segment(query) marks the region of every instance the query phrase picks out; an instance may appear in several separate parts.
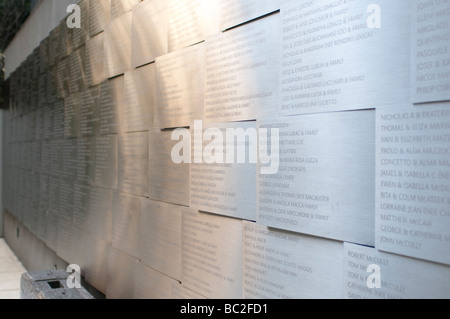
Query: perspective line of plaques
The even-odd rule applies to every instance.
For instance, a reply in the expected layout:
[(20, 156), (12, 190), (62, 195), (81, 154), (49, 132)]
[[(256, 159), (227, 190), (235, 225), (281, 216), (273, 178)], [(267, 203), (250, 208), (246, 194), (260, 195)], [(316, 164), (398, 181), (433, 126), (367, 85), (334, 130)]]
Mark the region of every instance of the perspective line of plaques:
[[(81, 0), (82, 28), (69, 30), (64, 19), (10, 77), (10, 113), (5, 123), (3, 198), (5, 209), (66, 261), (80, 265), (88, 282), (111, 298), (446, 298), (450, 297), (450, 38), (450, 2), (422, 0), (372, 1), (204, 0)], [(230, 145), (226, 137), (229, 129), (248, 133), (247, 140), (230, 142), (237, 148), (251, 148), (251, 132), (267, 130), (267, 139), (255, 138), (259, 148), (266, 147), (268, 162), (208, 163), (193, 160), (199, 156), (195, 137), (210, 137), (202, 142), (200, 153), (213, 146), (216, 152)], [(192, 146), (191, 163), (174, 163), (171, 152), (179, 140), (171, 139), (178, 128), (193, 137), (186, 145)]]

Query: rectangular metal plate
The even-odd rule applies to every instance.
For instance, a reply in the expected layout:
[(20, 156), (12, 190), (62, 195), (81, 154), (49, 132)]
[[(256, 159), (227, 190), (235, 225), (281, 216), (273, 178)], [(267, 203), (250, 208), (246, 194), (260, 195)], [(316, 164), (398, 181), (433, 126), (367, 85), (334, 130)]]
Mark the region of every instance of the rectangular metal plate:
[(104, 36), (104, 52), (105, 72), (107, 77), (110, 78), (124, 73), (131, 68), (131, 33), (132, 13), (128, 12), (110, 23), (105, 29)]
[(254, 120), (265, 115), (272, 116), (277, 109), (279, 85), (279, 13), (223, 33), (218, 34), (207, 39), (205, 45), (206, 70), (205, 75), (205, 121), (220, 122), (250, 120)]
[(71, 180), (75, 180), (77, 177), (77, 167), (78, 169), (77, 160), (78, 160), (77, 153), (77, 147), (78, 143), (77, 139), (64, 139), (62, 143), (62, 177)]
[[(260, 124), (260, 128), (267, 128), (270, 135), (266, 145), (274, 145), (271, 152), (279, 152), (279, 172), (271, 175), (260, 174), (257, 183), (257, 220), (259, 224), (297, 232), (340, 240), (370, 245), (374, 245), (375, 175), (375, 110), (344, 112), (298, 116), (284, 119), (277, 122)], [(272, 131), (275, 127), (279, 129), (279, 151), (273, 141)], [(267, 165), (260, 164), (259, 172)], [(259, 143), (264, 146), (265, 142), (262, 138)]]
[[(382, 0), (373, 5), (371, 0), (338, 2), (326, 5), (321, 1), (315, 0), (304, 2), (292, 2), (281, 9), (282, 18), (281, 51), (281, 91), (280, 112), (285, 115), (373, 108), (379, 105), (400, 103), (408, 101), (410, 89), (409, 61), (410, 51), (410, 31), (408, 27), (410, 21), (411, 1), (396, 1)], [(377, 23), (381, 18), (381, 26)]]
[(450, 113), (448, 103), (411, 106), (412, 105), (397, 106), (394, 112), (383, 108), (377, 109), (377, 142), (376, 201), (376, 245), (378, 249), (428, 260), (450, 264), (450, 257), (448, 253), (450, 248), (450, 187), (448, 182), (450, 177), (450, 163), (449, 158), (450, 150), (448, 146), (450, 133)]
[(144, 131), (148, 131), (153, 128), (154, 118), (154, 111), (156, 90), (155, 73), (155, 64), (150, 64), (126, 73), (125, 74), (125, 86), (124, 121), (124, 128), (125, 132)]
[(80, 93), (74, 93), (65, 99), (64, 108), (65, 109), (64, 116), (64, 123), (65, 127), (64, 132), (64, 138), (74, 138), (80, 136), (81, 108), (81, 97)]
[(93, 185), (95, 180), (95, 138), (91, 137), (87, 137), (85, 138), (78, 138), (77, 141), (77, 182), (86, 184)]
[(176, 165), (171, 158), (172, 149), (177, 142), (171, 140), (172, 131), (167, 130), (165, 131), (150, 131), (149, 146), (149, 198), (170, 203), (189, 206), (189, 164), (182, 163)]
[(133, 8), (132, 35), (132, 67), (136, 67), (155, 61), (156, 58), (160, 56), (168, 53), (168, 6), (166, 1), (158, 0), (152, 0), (143, 2)]
[(137, 263), (135, 266), (134, 278), (133, 282), (134, 286), (134, 299), (150, 299), (154, 300), (161, 299), (172, 299), (172, 290), (174, 285), (180, 285), (177, 281), (149, 267), (142, 263)]
[(169, 12), (169, 25), (168, 46), (169, 52), (175, 51), (203, 41), (210, 35), (219, 32), (220, 28), (220, 0), (168, 0)]
[(113, 192), (113, 199), (112, 224), (112, 244), (116, 247), (130, 255), (138, 258), (140, 253), (139, 248), (139, 242), (140, 238), (139, 234), (141, 207), (141, 202), (142, 198), (137, 196), (124, 194), (119, 192)]
[(81, 27), (79, 28), (73, 28), (72, 30), (73, 48), (74, 50), (84, 45), (88, 39), (89, 37), (89, 0), (83, 0), (78, 3), (78, 4), (80, 8), (80, 21)]
[(162, 56), (156, 59), (156, 94), (155, 117), (155, 128), (162, 128), (187, 127), (195, 120), (203, 118), (204, 88), (204, 45), (203, 43)]
[(108, 280), (107, 275), (107, 269), (108, 257), (111, 244), (105, 241), (92, 237), (88, 235), (87, 239), (89, 243), (89, 249), (86, 249), (86, 258), (87, 262), (85, 266), (82, 270), (84, 276), (87, 282), (91, 285), (97, 289), (102, 292), (107, 292), (107, 284)]
[[(344, 288), (345, 298), (356, 299), (446, 299), (450, 297), (450, 268), (447, 266), (382, 252), (370, 247), (364, 247), (352, 244), (344, 243)], [(370, 288), (370, 284), (376, 283), (375, 279), (379, 275), (381, 288)], [(369, 268), (369, 266), (379, 266), (379, 272), (374, 272), (373, 268)]]
[[(99, 84), (106, 79), (104, 68), (104, 32), (94, 37), (89, 39), (86, 44), (86, 72), (85, 74), (88, 87)], [(91, 3), (96, 1), (90, 1)]]
[(119, 136), (119, 167), (118, 171), (119, 189), (123, 192), (143, 196), (147, 196), (148, 190), (149, 151), (149, 132), (138, 132), (136, 133), (127, 133)]
[(55, 70), (56, 80), (55, 78), (56, 90), (57, 98), (66, 98), (70, 93), (70, 60), (67, 56), (65, 58), (56, 63)]
[(70, 94), (81, 92), (85, 91), (87, 86), (85, 72), (86, 67), (85, 66), (85, 46), (82, 46), (77, 50), (73, 52), (70, 56)]
[(208, 298), (217, 299), (242, 299), (242, 221), (237, 219), (206, 214), (196, 212), (187, 208), (183, 208), (182, 223), (182, 282), (184, 286)]
[(121, 130), (121, 122), (123, 109), (124, 99), (124, 76), (120, 76), (115, 78), (104, 81), (101, 85), (100, 90), (100, 134), (108, 134), (119, 133)]
[(181, 224), (182, 208), (176, 205), (168, 204), (147, 199), (142, 200), (140, 227), (140, 259), (146, 265), (174, 279), (181, 280)]
[(81, 99), (80, 122), (80, 136), (92, 136), (97, 135), (99, 131), (100, 119), (100, 86), (95, 86), (85, 90), (81, 94)]
[(411, 57), (411, 67), (412, 99), (413, 103), (421, 103), (450, 100), (450, 26), (448, 22), (450, 18), (450, 12), (449, 5), (446, 1), (438, 2), (433, 2), (422, 0), (414, 0), (412, 4)]
[(90, 199), (89, 208), (87, 215), (87, 229), (89, 233), (92, 237), (97, 238), (103, 240), (107, 242), (112, 242), (112, 198), (114, 191), (107, 189), (96, 187), (92, 187)]
[[(222, 135), (214, 137), (216, 142), (225, 150), (223, 155), (219, 162), (223, 162), (209, 164), (203, 160), (206, 155), (201, 153), (206, 150), (206, 142), (200, 149), (196, 149), (195, 138), (200, 133), (201, 139), (204, 132), (212, 127), (204, 125), (203, 130), (196, 128), (191, 128), (191, 136), (195, 136), (192, 142), (192, 162), (190, 166), (190, 207), (200, 210), (217, 214), (249, 220), (256, 220), (256, 160), (251, 164), (249, 153), (257, 154), (257, 145), (256, 122), (242, 122), (238, 123), (217, 124), (213, 127), (218, 129)], [(233, 139), (228, 139), (228, 131), (239, 133), (239, 129), (243, 132), (249, 132), (249, 137), (242, 134), (237, 134), (241, 137), (236, 137), (231, 135)], [(234, 152), (234, 157), (232, 163), (228, 163), (226, 156)], [(243, 152), (245, 159), (242, 163), (238, 163), (237, 158)], [(202, 158), (202, 163), (196, 163), (195, 157)], [(253, 139), (251, 132), (255, 132)]]
[(126, 13), (132, 10), (134, 6), (138, 4), (141, 0), (111, 0), (111, 20), (115, 20), (115, 19), (120, 17)]
[(107, 269), (106, 298), (111, 300), (116, 299), (132, 299), (134, 296), (134, 289), (133, 284), (136, 265), (139, 261), (128, 254), (112, 246), (109, 248), (106, 269)]
[[(343, 244), (339, 242), (271, 229), (254, 223), (243, 222), (243, 269), (244, 299), (310, 299), (314, 298), (327, 299), (341, 299), (343, 295)], [(331, 266), (334, 271), (329, 271)]]
[(118, 185), (118, 136), (109, 135), (111, 136), (95, 137), (95, 185), (101, 187), (113, 189), (117, 189)]
[(91, 38), (104, 30), (106, 26), (110, 21), (111, 0), (94, 0), (96, 1), (89, 0), (89, 33)]

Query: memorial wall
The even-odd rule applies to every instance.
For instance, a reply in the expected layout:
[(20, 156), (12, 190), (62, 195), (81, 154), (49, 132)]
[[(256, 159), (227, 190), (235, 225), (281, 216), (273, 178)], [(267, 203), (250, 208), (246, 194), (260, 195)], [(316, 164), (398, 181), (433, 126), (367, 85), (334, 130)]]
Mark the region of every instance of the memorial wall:
[(86, 281), (110, 298), (297, 298), (450, 298), (450, 0), (357, 0), (335, 1), (305, 0), (84, 0), (79, 3), (81, 28), (69, 28), (65, 18), (9, 77), (10, 109), (5, 125), (3, 161), (3, 200), (4, 208), (66, 262), (79, 265)]

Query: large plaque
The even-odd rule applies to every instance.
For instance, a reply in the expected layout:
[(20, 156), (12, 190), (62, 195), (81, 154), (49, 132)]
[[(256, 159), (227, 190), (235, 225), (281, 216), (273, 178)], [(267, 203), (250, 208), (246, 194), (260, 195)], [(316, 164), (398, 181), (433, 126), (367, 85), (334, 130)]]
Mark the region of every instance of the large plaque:
[(118, 185), (118, 137), (113, 135), (97, 137), (95, 139), (95, 185), (101, 187), (113, 189), (117, 189)]
[(104, 50), (105, 71), (108, 78), (110, 78), (124, 73), (131, 68), (131, 33), (132, 13), (130, 12), (125, 14), (111, 22), (105, 29), (104, 42)]
[(217, 299), (242, 299), (242, 220), (200, 213), (184, 208), (182, 218), (182, 281), (183, 285), (208, 298)]
[(155, 128), (163, 128), (185, 127), (190, 125), (195, 120), (203, 118), (204, 91), (204, 44), (199, 44), (194, 46), (164, 55), (156, 59), (156, 90), (155, 121)]
[(139, 234), (141, 207), (141, 198), (137, 196), (124, 194), (116, 191), (113, 195), (112, 233), (112, 244), (119, 249), (137, 258), (139, 257), (139, 249), (140, 239)]
[(219, 32), (220, 26), (220, 7), (219, 0), (168, 0), (169, 12), (169, 27), (168, 46), (169, 52), (175, 51), (189, 46), (205, 40), (210, 35)]
[(123, 192), (143, 196), (147, 196), (148, 190), (149, 148), (149, 132), (138, 132), (136, 133), (128, 133), (119, 136), (119, 167), (118, 171), (119, 189)]
[(450, 150), (449, 146), (450, 138), (450, 113), (449, 104), (422, 105), (412, 107), (409, 103), (403, 106), (397, 106), (395, 112), (383, 108), (377, 109), (377, 182), (376, 197), (377, 201), (376, 210), (376, 245), (378, 249), (396, 253), (443, 263), (450, 264), (450, 193), (450, 162), (449, 158)]
[(245, 299), (304, 299), (309, 298), (332, 299), (340, 299), (343, 295), (343, 244), (339, 242), (271, 229), (254, 223), (244, 222), (243, 227), (243, 290)]
[(143, 2), (136, 6), (133, 10), (132, 33), (132, 67), (136, 67), (155, 61), (156, 58), (167, 53), (168, 51), (168, 7), (166, 1), (158, 0), (152, 0)]
[(411, 51), (412, 99), (413, 103), (417, 103), (450, 100), (450, 25), (448, 22), (450, 18), (450, 4), (446, 1), (436, 1), (414, 0), (412, 4), (412, 31)]
[(89, 0), (89, 31), (90, 37), (93, 37), (104, 30), (107, 25), (110, 21), (111, 0)]
[(71, 95), (65, 99), (65, 110), (64, 115), (65, 113), (64, 124), (65, 122), (64, 137), (69, 138), (78, 137), (80, 134), (80, 117), (81, 111), (80, 107), (81, 103), (81, 97), (80, 93), (76, 93)]
[(374, 4), (370, 0), (356, 1), (341, 1), (331, 3), (315, 0), (314, 1), (292, 2), (281, 8), (282, 20), (281, 49), (281, 92), (280, 111), (283, 115), (287, 115), (370, 108), (380, 105), (405, 102), (409, 100), (410, 84), (409, 76), (410, 34), (410, 18), (410, 1), (396, 1), (382, 0)]
[[(88, 40), (86, 44), (86, 53), (85, 51), (86, 59), (86, 68), (85, 73), (87, 85), (91, 86), (99, 84), (106, 79), (104, 68), (104, 34), (102, 33)], [(96, 1), (90, 1), (91, 3)]]
[[(257, 154), (257, 141), (256, 122), (243, 122), (239, 123), (219, 124), (213, 127), (205, 127), (197, 133), (198, 128), (191, 129), (191, 137), (200, 134), (200, 138), (209, 133), (213, 133), (211, 144), (196, 147), (195, 138), (192, 142), (193, 149), (190, 167), (190, 207), (203, 211), (249, 220), (256, 220), (256, 173), (257, 159), (251, 157)], [(211, 153), (218, 154), (223, 149), (222, 155), (212, 161), (208, 157)], [(212, 143), (216, 144), (213, 151), (209, 148)]]
[(142, 199), (140, 226), (140, 248), (141, 252), (139, 257), (144, 264), (172, 278), (179, 280), (181, 279), (181, 223), (182, 209), (180, 206), (154, 201), (147, 199)]
[(149, 146), (149, 198), (156, 200), (180, 205), (189, 206), (189, 164), (184, 163), (176, 164), (171, 157), (172, 150), (177, 142), (171, 140), (172, 131), (168, 130), (160, 131), (150, 131)]
[[(374, 245), (375, 175), (375, 110), (344, 112), (307, 115), (289, 118), (268, 124), (260, 124), (260, 130), (267, 128), (267, 145), (271, 147), (271, 165), (276, 168), (277, 160), (274, 154), (279, 156), (279, 168), (277, 174), (263, 174), (264, 162), (260, 163), (257, 194), (257, 222), (263, 225), (340, 240), (370, 245)], [(273, 129), (279, 129), (279, 150), (273, 138)], [(264, 139), (260, 139), (260, 147), (266, 148)], [(267, 151), (258, 155), (265, 157)]]
[(450, 268), (447, 266), (419, 260), (381, 252), (373, 248), (360, 246), (352, 244), (344, 243), (344, 297), (352, 299), (448, 299), (450, 296)]
[(207, 39), (205, 45), (206, 70), (205, 75), (205, 121), (216, 122), (253, 120), (263, 116), (268, 112), (272, 115), (277, 111), (279, 79), (279, 21), (280, 15), (276, 14), (227, 32), (218, 34)]
[(125, 73), (125, 87), (124, 120), (124, 128), (125, 132), (148, 131), (153, 128), (154, 118), (154, 112), (156, 88), (155, 75), (155, 64), (151, 64), (133, 70), (129, 72)]
[(80, 132), (81, 136), (92, 136), (97, 135), (99, 131), (100, 117), (100, 86), (95, 86), (86, 90), (81, 93), (81, 99), (80, 122)]
[(100, 87), (100, 134), (110, 134), (119, 133), (121, 130), (122, 113), (124, 101), (124, 76), (120, 76), (103, 82)]

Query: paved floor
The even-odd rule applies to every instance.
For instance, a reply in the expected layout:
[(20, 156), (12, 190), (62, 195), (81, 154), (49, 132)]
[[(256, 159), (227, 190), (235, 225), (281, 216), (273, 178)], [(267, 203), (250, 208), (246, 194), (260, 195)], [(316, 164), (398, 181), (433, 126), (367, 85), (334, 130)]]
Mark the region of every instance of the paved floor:
[(20, 299), (20, 278), (22, 274), (26, 271), (22, 265), (18, 260), (14, 254), (3, 239), (0, 239), (0, 299)]

